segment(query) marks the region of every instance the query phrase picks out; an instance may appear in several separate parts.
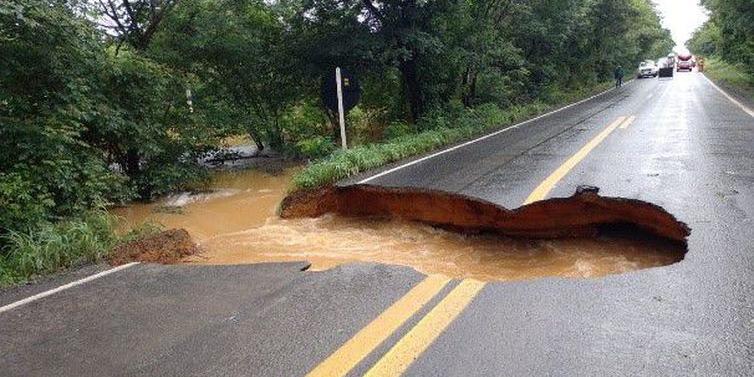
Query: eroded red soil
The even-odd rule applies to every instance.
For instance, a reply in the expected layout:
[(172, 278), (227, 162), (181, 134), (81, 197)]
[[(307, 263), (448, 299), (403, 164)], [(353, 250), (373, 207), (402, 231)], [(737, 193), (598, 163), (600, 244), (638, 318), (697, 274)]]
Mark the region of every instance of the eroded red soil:
[(688, 227), (662, 208), (656, 205), (638, 200), (600, 196), (595, 187), (579, 187), (572, 197), (564, 198), (555, 198), (537, 202), (511, 210), (486, 201), (453, 193), (413, 188), (392, 188), (368, 185), (353, 185), (344, 187), (330, 187), (313, 191), (301, 192), (285, 198), (281, 204), (280, 215), (284, 218), (317, 217), (330, 213), (348, 217), (367, 217), (415, 221), (467, 234), (482, 233), (495, 233), (507, 236), (534, 238), (589, 237), (597, 235), (602, 228), (613, 226), (631, 226), (656, 236), (684, 242), (690, 231)]

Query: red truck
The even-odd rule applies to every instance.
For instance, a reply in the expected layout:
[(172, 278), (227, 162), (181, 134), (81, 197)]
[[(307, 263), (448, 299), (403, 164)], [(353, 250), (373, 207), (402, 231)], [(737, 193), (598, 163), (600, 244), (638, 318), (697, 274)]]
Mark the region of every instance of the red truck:
[(690, 54), (680, 54), (682, 55), (678, 55), (677, 60), (678, 58), (676, 65), (676, 71), (680, 72), (682, 70), (686, 70), (690, 72), (691, 72), (693, 68), (692, 57)]

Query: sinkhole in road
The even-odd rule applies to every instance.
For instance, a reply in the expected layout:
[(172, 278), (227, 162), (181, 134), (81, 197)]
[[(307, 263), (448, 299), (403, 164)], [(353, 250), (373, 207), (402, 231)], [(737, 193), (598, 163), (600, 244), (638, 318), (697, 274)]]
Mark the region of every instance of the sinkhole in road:
[[(150, 204), (136, 204), (114, 210), (124, 221), (124, 227), (147, 221), (162, 223), (166, 228), (185, 228), (202, 249), (201, 254), (185, 258), (183, 262), (193, 264), (234, 264), (308, 260), (312, 263), (311, 270), (321, 270), (351, 262), (371, 262), (408, 266), (427, 274), (441, 274), (456, 278), (471, 278), (488, 281), (522, 280), (551, 276), (578, 278), (597, 277), (672, 264), (681, 261), (686, 251), (687, 228), (659, 207), (637, 201), (601, 197), (592, 190), (582, 190), (571, 198), (543, 201), (511, 211), (486, 202), (446, 193), (404, 189), (389, 189), (371, 186), (334, 187), (283, 198), (293, 170), (275, 175), (250, 170), (215, 174), (211, 192), (175, 195)], [(275, 212), (283, 200), (281, 217)]]

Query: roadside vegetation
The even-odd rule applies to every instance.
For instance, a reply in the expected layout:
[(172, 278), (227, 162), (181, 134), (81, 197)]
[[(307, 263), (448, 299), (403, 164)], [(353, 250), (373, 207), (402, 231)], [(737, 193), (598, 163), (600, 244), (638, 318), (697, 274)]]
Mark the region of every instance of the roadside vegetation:
[(93, 210), (56, 222), (47, 222), (40, 224), (31, 231), (21, 231), (11, 230), (6, 232), (3, 237), (4, 254), (0, 260), (0, 287), (29, 280), (35, 276), (56, 272), (64, 268), (97, 262), (108, 257), (111, 250), (118, 245), (155, 234), (162, 229), (157, 225), (148, 223), (121, 234), (116, 231), (117, 219), (103, 210)]
[(746, 98), (754, 104), (754, 74), (748, 72), (746, 68), (740, 63), (730, 63), (717, 57), (712, 57), (706, 60), (704, 72), (709, 78), (721, 85), (727, 90), (732, 91), (738, 95)]
[(706, 57), (704, 71), (707, 76), (738, 95), (742, 96), (754, 101), (754, 24), (752, 20), (754, 16), (754, 2), (743, 0), (702, 0), (701, 3), (710, 11), (710, 17), (707, 22), (694, 32), (691, 39), (687, 42), (687, 46), (694, 55)]
[(591, 91), (582, 90), (560, 96), (558, 101), (553, 100), (546, 102), (537, 101), (521, 106), (514, 106), (504, 110), (491, 103), (478, 106), (474, 108), (460, 110), (456, 113), (447, 112), (434, 116), (422, 117), (421, 131), (417, 133), (404, 131), (410, 129), (408, 125), (400, 123), (392, 125), (388, 130), (391, 135), (382, 142), (362, 145), (343, 151), (336, 151), (325, 158), (314, 161), (294, 177), (289, 192), (301, 190), (313, 189), (331, 184), (350, 176), (400, 160), (430, 152), (450, 144), (460, 142), (521, 121), (546, 112), (562, 104), (576, 101), (594, 93), (608, 89), (614, 85), (612, 81), (590, 87)]
[[(262, 154), (270, 151), (311, 162), (296, 179), (295, 188), (315, 187), (379, 165), (420, 154), (538, 114), (565, 102), (582, 97), (610, 79), (615, 66), (633, 67), (637, 62), (667, 53), (673, 44), (649, 0), (490, 0), (374, 1), (148, 0), (15, 0), (0, 2), (0, 278), (5, 284), (103, 257), (119, 240), (100, 208), (135, 200), (150, 200), (165, 193), (197, 187), (209, 176), (198, 160), (231, 136), (248, 135)], [(347, 68), (359, 78), (363, 90), (360, 104), (347, 115), (350, 151), (340, 152), (336, 115), (324, 109), (319, 98), (320, 82), (338, 66)]]

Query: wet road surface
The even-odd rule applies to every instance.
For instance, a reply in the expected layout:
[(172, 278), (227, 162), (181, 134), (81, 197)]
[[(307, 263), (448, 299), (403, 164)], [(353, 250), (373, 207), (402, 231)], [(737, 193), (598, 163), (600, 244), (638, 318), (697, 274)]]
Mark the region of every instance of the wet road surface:
[[(488, 283), (425, 276), (408, 268), (373, 264), (352, 264), (321, 272), (303, 271), (307, 263), (224, 266), (173, 266), (137, 265), (9, 310), (0, 310), (0, 369), (3, 375), (257, 375), (261, 376), (320, 375), (642, 375), (750, 375), (754, 367), (754, 233), (754, 118), (722, 95), (698, 73), (679, 74), (672, 80), (641, 80), (559, 112), (370, 180), (373, 184), (435, 188), (474, 196), (513, 208), (532, 198), (569, 196), (579, 184), (598, 186), (603, 195), (636, 198), (658, 204), (692, 227), (688, 253), (679, 264), (593, 279), (548, 278), (528, 281)], [(17, 290), (0, 293), (2, 306), (16, 299)], [(374, 171), (353, 181), (369, 179)]]

